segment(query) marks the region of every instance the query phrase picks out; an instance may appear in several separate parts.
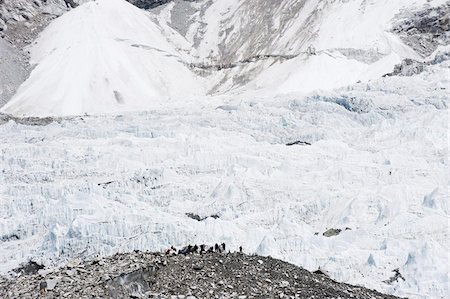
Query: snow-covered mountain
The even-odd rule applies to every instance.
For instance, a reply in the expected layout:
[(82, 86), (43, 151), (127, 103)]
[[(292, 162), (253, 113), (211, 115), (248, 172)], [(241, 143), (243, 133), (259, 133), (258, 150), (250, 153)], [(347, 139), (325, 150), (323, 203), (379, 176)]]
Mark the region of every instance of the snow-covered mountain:
[(390, 31), (396, 18), (405, 9), (417, 9), (424, 5), (443, 5), (443, 0), (389, 1), (385, 0), (319, 1), (312, 0), (264, 1), (233, 0), (227, 1), (172, 2), (158, 9), (157, 15), (145, 12), (123, 0), (98, 0), (84, 4), (64, 15), (49, 26), (31, 47), (31, 62), (36, 68), (11, 101), (3, 108), (2, 112), (22, 116), (68, 115), (149, 109), (168, 101), (182, 100), (186, 97), (231, 94), (309, 92), (319, 89), (330, 89), (376, 78), (392, 71), (394, 66), (406, 58), (421, 60), (420, 54), (401, 40), (400, 36)]
[(4, 107), (4, 111), (19, 115), (70, 115), (88, 113), (98, 113), (123, 110), (150, 109), (156, 105), (163, 104), (172, 96), (201, 95), (203, 87), (184, 63), (178, 52), (169, 44), (159, 30), (156, 24), (152, 22), (145, 12), (123, 0), (105, 0), (89, 2), (69, 12), (52, 23), (40, 36), (32, 49), (32, 63), (37, 65), (30, 77), (22, 86), (12, 100)]
[[(399, 37), (390, 32), (391, 22), (402, 9), (420, 7), (426, 1), (323, 1), (305, 0), (269, 1), (265, 0), (253, 1), (234, 0), (232, 1), (204, 1), (192, 6), (196, 8), (187, 11), (193, 14), (178, 18), (186, 12), (186, 1), (173, 2), (165, 8), (158, 19), (163, 28), (175, 28), (187, 39), (188, 45), (184, 49), (199, 60), (214, 64), (237, 64), (235, 69), (220, 72), (219, 78), (215, 78), (211, 92), (219, 93), (243, 86), (243, 90), (258, 89), (272, 90), (277, 93), (296, 91), (309, 92), (318, 88), (327, 89), (343, 86), (347, 84), (377, 78), (391, 70), (395, 64), (407, 57), (419, 59), (418, 55), (400, 41)], [(316, 55), (311, 57), (307, 52), (313, 48)], [(179, 47), (183, 48), (182, 44), (178, 42)], [(443, 1), (435, 1), (435, 5)]]
[(25, 47), (33, 42), (39, 33), (55, 18), (63, 14), (71, 7), (83, 2), (85, 0), (37, 0), (33, 1), (25, 0), (2, 0), (0, 3), (0, 99), (0, 108), (16, 93), (18, 88), (29, 76), (32, 68), (29, 64), (29, 54)]
[[(274, 256), (312, 270), (320, 269), (337, 280), (411, 298), (447, 298), (449, 291), (449, 230), (448, 113), (450, 81), (449, 2), (438, 0), (340, 0), (318, 1), (235, 0), (169, 1), (159, 7), (143, 0), (136, 4), (150, 10), (142, 10), (123, 0), (98, 0), (79, 5), (52, 22), (29, 47), (33, 71), (0, 113), (0, 271), (4, 273), (29, 259), (52, 266), (73, 259), (133, 250), (159, 250), (175, 244), (226, 242), (231, 250), (243, 246), (246, 252)], [(0, 60), (0, 79), (12, 86), (26, 77), (13, 58)], [(0, 42), (0, 52), (12, 57), (22, 55), (19, 48)], [(341, 230), (337, 236), (327, 237), (322, 234), (332, 228)], [(47, 118), (18, 118), (25, 115)]]

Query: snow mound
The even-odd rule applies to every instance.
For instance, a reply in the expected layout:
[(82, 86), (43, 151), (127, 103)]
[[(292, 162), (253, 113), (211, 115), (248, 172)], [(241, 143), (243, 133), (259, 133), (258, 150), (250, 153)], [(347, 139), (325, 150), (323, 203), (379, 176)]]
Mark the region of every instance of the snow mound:
[(166, 102), (172, 98), (201, 93), (203, 89), (200, 83), (184, 64), (179, 55), (167, 41), (158, 28), (145, 12), (123, 0), (100, 0), (84, 4), (62, 16), (51, 24), (43, 33), (32, 48), (32, 61), (36, 66), (29, 79), (24, 83), (10, 102), (1, 111), (16, 115), (46, 116), (51, 115), (77, 115), (85, 113), (102, 113), (155, 107)]

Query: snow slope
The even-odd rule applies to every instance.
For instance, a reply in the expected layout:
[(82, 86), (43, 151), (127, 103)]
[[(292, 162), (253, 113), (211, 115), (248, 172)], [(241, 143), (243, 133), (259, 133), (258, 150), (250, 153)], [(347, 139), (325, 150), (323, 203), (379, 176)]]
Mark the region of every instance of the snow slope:
[(32, 51), (32, 62), (36, 67), (29, 78), (18, 91), (14, 98), (1, 110), (10, 114), (39, 116), (56, 115), (77, 115), (85, 113), (100, 113), (126, 110), (147, 109), (163, 104), (175, 96), (202, 94), (202, 83), (183, 63), (179, 55), (167, 41), (145, 12), (123, 0), (102, 0), (86, 3), (62, 16), (54, 22), (42, 33)]
[[(384, 0), (319, 1), (311, 0), (302, 1), (294, 0), (279, 1), (275, 0), (232, 0), (228, 1), (199, 1), (191, 4), (181, 1), (175, 1), (160, 12), (157, 19), (163, 29), (168, 28), (167, 35), (175, 27), (189, 42), (185, 50), (198, 60), (213, 63), (234, 63), (258, 56), (269, 55), (274, 57), (241, 64), (230, 70), (224, 70), (214, 76), (211, 84), (210, 93), (219, 94), (232, 90), (242, 94), (250, 90), (260, 90), (266, 94), (271, 91), (275, 93), (299, 91), (307, 93), (319, 89), (327, 90), (379, 77), (391, 71), (395, 65), (405, 58), (422, 59), (419, 55), (401, 42), (399, 38), (390, 32), (392, 22), (399, 13), (422, 7), (426, 5), (431, 7), (444, 4), (444, 0), (400, 0), (396, 1)], [(305, 55), (309, 47), (315, 48), (317, 55), (312, 57)], [(177, 38), (171, 37), (173, 43), (179, 44)], [(190, 12), (189, 17), (179, 17)], [(189, 9), (189, 4), (196, 9)]]
[[(243, 94), (258, 92), (265, 95), (295, 92), (307, 93), (319, 89), (327, 90), (377, 78), (392, 71), (393, 67), (405, 58), (421, 59), (421, 57), (389, 31), (397, 13), (426, 5), (435, 6), (445, 2), (441, 0), (401, 0), (397, 1), (377, 0), (326, 1), (266, 0), (199, 1), (195, 2), (178, 1), (168, 4), (155, 15), (136, 8), (124, 0), (99, 0), (82, 5), (59, 18), (47, 28), (30, 49), (36, 68), (11, 101), (0, 111), (19, 116), (74, 115), (86, 113), (101, 113), (147, 109), (152, 109), (171, 100), (185, 101), (185, 97), (194, 97), (202, 95)], [(317, 55), (306, 55), (309, 47), (315, 48)], [(208, 66), (214, 71), (197, 69), (199, 64)], [(216, 71), (218, 65), (233, 65)]]

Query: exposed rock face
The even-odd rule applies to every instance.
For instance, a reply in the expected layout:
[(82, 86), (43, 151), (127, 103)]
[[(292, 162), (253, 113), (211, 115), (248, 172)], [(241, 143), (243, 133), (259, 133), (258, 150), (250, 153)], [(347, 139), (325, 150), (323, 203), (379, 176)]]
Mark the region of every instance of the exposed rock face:
[(14, 95), (18, 88), (29, 76), (31, 69), (29, 65), (29, 58), (26, 48), (53, 19), (67, 11), (67, 9), (78, 6), (77, 2), (81, 2), (84, 0), (37, 0), (33, 1), (23, 0), (0, 0), (0, 101), (0, 108)]
[(384, 75), (384, 77), (391, 76), (407, 76), (407, 77), (416, 75), (422, 73), (428, 66), (438, 64), (448, 60), (450, 60), (450, 51), (445, 49), (441, 51), (437, 50), (434, 56), (430, 59), (423, 61), (419, 61), (411, 59), (407, 59), (403, 60), (400, 64), (396, 65), (394, 69), (391, 73)]
[(0, 278), (0, 298), (36, 298), (40, 292), (47, 298), (213, 298), (354, 298), (397, 298), (360, 287), (335, 282), (322, 273), (311, 273), (301, 268), (269, 257), (251, 256), (236, 253), (230, 254), (211, 253), (202, 255), (179, 255), (170, 257), (157, 253), (142, 253), (136, 252), (128, 254), (117, 254), (109, 258), (82, 263), (71, 263), (64, 268), (54, 271), (41, 269), (37, 275), (25, 275), (12, 279)]
[(441, 6), (408, 13), (402, 16), (400, 20), (396, 22), (393, 28), (393, 32), (398, 33), (404, 42), (425, 57), (428, 56), (436, 50), (438, 46), (450, 44), (450, 3), (448, 0), (447, 3)]
[(37, 0), (33, 1), (23, 0), (0, 0), (0, 100), (0, 107), (4, 106), (9, 99), (14, 95), (18, 88), (29, 76), (31, 69), (29, 65), (29, 60), (28, 53), (25, 49), (50, 22), (52, 19), (66, 11), (66, 6), (65, 1), (75, 4), (72, 0)]
[(0, 107), (2, 107), (11, 96), (15, 93), (17, 89), (20, 85), (27, 77), (29, 73), (29, 69), (26, 55), (17, 48), (8, 43), (4, 40), (0, 38)]
[(131, 3), (135, 5), (140, 8), (145, 9), (151, 9), (156, 7), (167, 3), (171, 1), (172, 0), (127, 0)]
[(40, 14), (51, 15), (58, 15), (62, 14), (65, 10), (66, 5), (64, 0), (37, 0), (33, 1), (23, 0), (2, 0), (0, 3), (0, 31), (6, 31), (10, 25), (18, 22), (22, 22), (31, 21), (35, 17)]
[[(32, 24), (32, 19), (41, 14), (49, 16), (58, 16), (65, 12), (68, 9), (77, 7), (80, 4), (91, 0), (36, 0), (32, 1), (26, 0), (0, 0), (0, 31), (6, 31), (10, 25), (19, 22), (23, 22), (30, 21)], [(150, 9), (169, 2), (172, 0), (126, 0), (142, 9)], [(189, 1), (191, 0), (184, 0)]]
[(37, 263), (33, 261), (30, 261), (18, 269), (12, 270), (15, 272), (19, 275), (34, 275), (38, 274), (39, 270), (41, 270), (45, 268), (44, 266)]
[[(26, 0), (0, 0), (0, 31), (6, 31), (10, 25), (19, 22), (23, 22), (30, 21), (31, 24), (34, 18), (39, 15), (56, 16), (60, 15), (69, 9), (74, 8), (81, 4), (91, 0), (36, 0), (32, 1)], [(140, 8), (147, 9), (151, 9), (169, 2), (173, 0), (126, 0)], [(183, 0), (186, 1), (193, 1), (191, 0)]]
[(412, 76), (420, 73), (424, 71), (425, 67), (427, 64), (423, 62), (418, 61), (411, 59), (405, 59), (402, 63), (395, 66), (394, 70), (390, 73), (385, 75), (386, 76)]
[(324, 231), (323, 236), (327, 237), (331, 237), (336, 236), (340, 234), (342, 230), (341, 229), (337, 229), (331, 228), (332, 229), (328, 229), (325, 233)]
[[(126, 0), (129, 2), (140, 8), (145, 9), (152, 9), (164, 4), (168, 3), (175, 0)], [(200, 0), (178, 0), (178, 2), (193, 2), (198, 1)]]
[(78, 6), (78, 2), (77, 4), (74, 0), (64, 0), (65, 3), (68, 8), (74, 8)]

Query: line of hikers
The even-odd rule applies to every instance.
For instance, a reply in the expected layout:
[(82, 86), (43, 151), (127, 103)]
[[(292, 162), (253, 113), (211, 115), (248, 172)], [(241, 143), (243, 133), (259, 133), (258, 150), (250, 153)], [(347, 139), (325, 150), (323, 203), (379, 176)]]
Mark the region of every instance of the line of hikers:
[[(172, 256), (180, 254), (184, 255), (193, 254), (197, 254), (218, 253), (225, 253), (226, 251), (226, 244), (224, 243), (220, 244), (220, 245), (216, 243), (214, 246), (208, 246), (204, 244), (203, 244), (199, 246), (195, 244), (194, 246), (190, 245), (186, 246), (179, 250), (178, 250), (173, 246), (166, 250), (165, 254), (168, 255)], [(239, 252), (242, 253), (243, 251), (242, 246), (239, 247)]]

